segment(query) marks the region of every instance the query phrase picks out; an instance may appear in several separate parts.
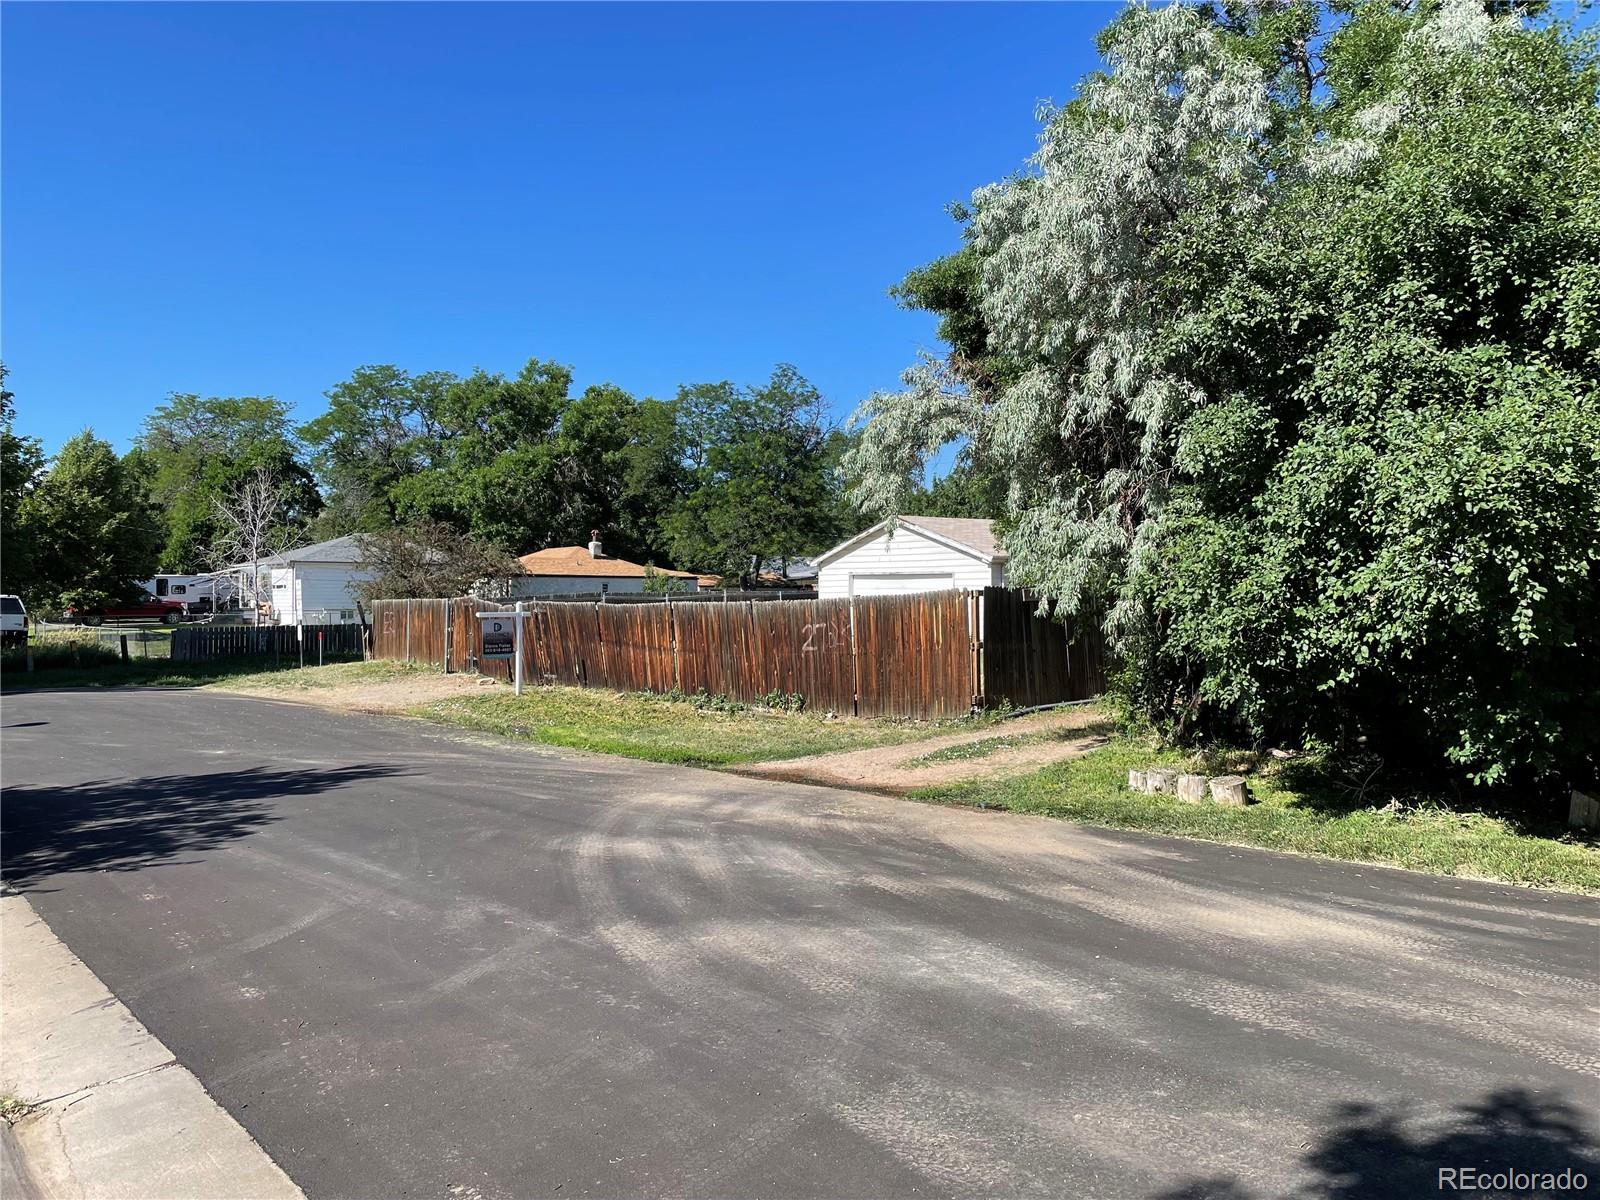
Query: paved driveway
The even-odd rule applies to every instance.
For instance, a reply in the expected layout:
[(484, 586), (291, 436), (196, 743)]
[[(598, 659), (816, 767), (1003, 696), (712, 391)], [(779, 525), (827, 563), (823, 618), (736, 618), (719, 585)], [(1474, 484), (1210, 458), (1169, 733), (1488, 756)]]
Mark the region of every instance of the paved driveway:
[(4, 870), (58, 933), (314, 1197), (1053, 1195), (1090, 1197), (1435, 1195), (1439, 1166), (1535, 1170), (1575, 1165), (1596, 1179), (1597, 903), (1585, 899), (893, 801), (859, 794), (470, 741), (420, 724), (198, 692), (76, 692), (8, 696), (3, 704)]

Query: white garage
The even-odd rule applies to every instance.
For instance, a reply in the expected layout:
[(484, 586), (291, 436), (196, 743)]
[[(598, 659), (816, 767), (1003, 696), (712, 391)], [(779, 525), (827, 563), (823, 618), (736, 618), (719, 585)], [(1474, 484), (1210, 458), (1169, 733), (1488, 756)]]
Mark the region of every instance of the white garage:
[(951, 589), (970, 589), (1006, 585), (1006, 553), (996, 544), (991, 521), (979, 519), (902, 516), (894, 524), (884, 520), (816, 558), (819, 598), (904, 594)]
[[(373, 578), (374, 572), (363, 565), (363, 554), (358, 535), (348, 535), (263, 559), (259, 564), (261, 584), (256, 591), (266, 619), (278, 625), (350, 623), (356, 621), (359, 585)], [(249, 595), (247, 580), (252, 564), (238, 564), (229, 570), (240, 577), (242, 594)]]

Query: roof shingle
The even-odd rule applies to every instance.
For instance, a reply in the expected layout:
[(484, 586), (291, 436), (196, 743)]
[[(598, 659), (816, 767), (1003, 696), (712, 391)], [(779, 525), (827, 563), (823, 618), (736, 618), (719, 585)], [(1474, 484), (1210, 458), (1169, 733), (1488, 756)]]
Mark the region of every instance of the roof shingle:
[(993, 522), (987, 519), (932, 517), (906, 515), (899, 518), (899, 523), (961, 544), (991, 560), (1006, 558), (1006, 553), (997, 541), (993, 531)]
[[(547, 576), (606, 577), (644, 577), (646, 567), (618, 558), (604, 557), (596, 559), (582, 546), (548, 547), (522, 556), (518, 560), (527, 574)], [(661, 568), (654, 568), (659, 574), (683, 578), (695, 578), (694, 573)]]

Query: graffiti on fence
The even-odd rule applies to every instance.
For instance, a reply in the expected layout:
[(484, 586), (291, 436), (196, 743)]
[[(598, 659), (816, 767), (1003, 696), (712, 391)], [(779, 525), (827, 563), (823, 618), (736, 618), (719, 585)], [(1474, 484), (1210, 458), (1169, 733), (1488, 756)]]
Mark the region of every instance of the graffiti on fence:
[(841, 645), (849, 646), (849, 632), (848, 623), (837, 620), (828, 621), (808, 623), (801, 626), (803, 641), (800, 648), (802, 654), (813, 654), (825, 651), (836, 651)]

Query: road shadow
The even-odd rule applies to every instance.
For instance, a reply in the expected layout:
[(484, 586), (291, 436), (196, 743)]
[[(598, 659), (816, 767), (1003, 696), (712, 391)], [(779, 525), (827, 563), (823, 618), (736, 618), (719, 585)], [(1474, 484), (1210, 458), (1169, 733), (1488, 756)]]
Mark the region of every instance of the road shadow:
[(65, 872), (128, 871), (210, 849), (252, 833), (276, 820), (269, 803), (282, 798), (318, 794), (354, 783), (399, 774), (399, 769), (383, 764), (360, 764), (324, 769), (276, 769), (260, 767), (214, 773), (96, 781), (61, 787), (7, 786), (0, 807), (0, 877), (19, 891), (33, 890), (44, 878)]
[[(1333, 1109), (1331, 1126), (1301, 1157), (1310, 1179), (1296, 1190), (1269, 1197), (1228, 1176), (1196, 1178), (1157, 1194), (1152, 1200), (1414, 1200), (1418, 1197), (1461, 1193), (1483, 1200), (1584, 1195), (1600, 1181), (1600, 1146), (1584, 1122), (1584, 1111), (1558, 1094), (1513, 1088), (1493, 1091), (1477, 1101), (1457, 1106), (1448, 1118), (1423, 1119), (1405, 1105), (1345, 1103)], [(1472, 1169), (1486, 1176), (1512, 1171), (1531, 1176), (1583, 1175), (1587, 1186), (1545, 1187), (1537, 1180), (1505, 1180), (1516, 1186), (1441, 1187), (1440, 1169)]]

